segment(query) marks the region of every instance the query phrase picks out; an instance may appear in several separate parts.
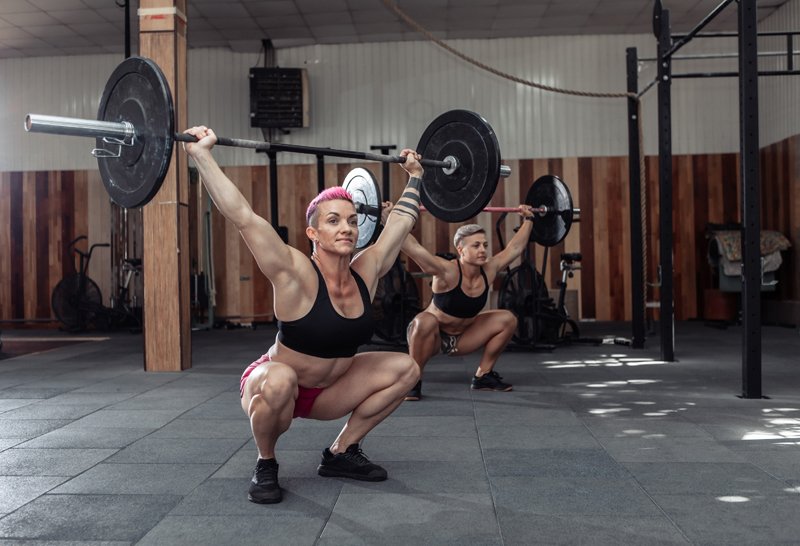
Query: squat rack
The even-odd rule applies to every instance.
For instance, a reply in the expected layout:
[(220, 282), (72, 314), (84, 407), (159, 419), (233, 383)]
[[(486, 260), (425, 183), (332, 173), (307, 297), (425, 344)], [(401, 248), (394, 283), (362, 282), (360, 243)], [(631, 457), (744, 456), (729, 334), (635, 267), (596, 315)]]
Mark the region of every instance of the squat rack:
[[(799, 75), (800, 70), (795, 69), (793, 39), (800, 31), (758, 33), (757, 26), (756, 0), (737, 0), (738, 32), (700, 33), (703, 29), (734, 0), (724, 0), (687, 34), (671, 34), (669, 10), (663, 8), (660, 0), (654, 0), (653, 29), (657, 43), (657, 77), (640, 92), (638, 88), (638, 56), (636, 47), (626, 49), (628, 110), (631, 240), (632, 310), (633, 347), (644, 347), (645, 317), (645, 280), (642, 219), (641, 170), (642, 163), (638, 104), (642, 96), (655, 85), (658, 89), (659, 239), (659, 312), (661, 360), (674, 362), (673, 216), (671, 105), (671, 83), (674, 78), (697, 78), (739, 77), (740, 163), (740, 182), (742, 217), (742, 319), (742, 398), (761, 398), (761, 287), (760, 242), (759, 117), (758, 76)], [(677, 57), (675, 53), (695, 38), (714, 38), (719, 37), (738, 37), (738, 72), (718, 72), (672, 73), (672, 61), (687, 57)], [(757, 61), (759, 56), (757, 40), (759, 36), (786, 36), (786, 70), (759, 71)]]

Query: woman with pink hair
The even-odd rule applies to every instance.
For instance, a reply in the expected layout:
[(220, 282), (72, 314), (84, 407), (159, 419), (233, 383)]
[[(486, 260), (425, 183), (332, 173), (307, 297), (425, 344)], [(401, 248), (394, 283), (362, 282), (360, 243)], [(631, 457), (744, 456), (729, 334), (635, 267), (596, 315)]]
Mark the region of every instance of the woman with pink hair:
[(202, 125), (185, 131), (198, 139), (197, 143), (185, 143), (183, 147), (196, 164), (202, 180), (217, 208), (240, 232), (262, 273), (271, 281), (274, 297), (274, 312), (279, 325), (277, 339), (267, 352), (245, 369), (240, 382), (241, 406), (248, 416), (259, 456), (249, 488), (249, 501), (272, 504), (282, 500), (274, 445), (296, 417), (324, 420), (350, 417), (331, 445), (323, 450), (318, 475), (370, 481), (386, 480), (386, 470), (368, 460), (358, 445), (368, 432), (394, 411), (419, 377), (419, 368), (408, 354), (391, 352), (357, 352), (360, 346), (369, 342), (373, 331), (371, 304), (381, 277), (389, 271), (419, 214), (419, 190), (423, 171), (417, 152), (406, 148), (400, 153), (407, 159), (402, 165), (411, 177), (401, 199), (395, 204), (376, 243), (354, 256), (358, 235), (357, 214), (351, 197), (343, 188), (329, 188), (312, 200), (306, 214), (306, 234), (312, 243), (312, 257), (284, 243), (270, 223), (255, 213), (249, 203), (218, 166), (210, 153), (217, 139), (212, 130)]

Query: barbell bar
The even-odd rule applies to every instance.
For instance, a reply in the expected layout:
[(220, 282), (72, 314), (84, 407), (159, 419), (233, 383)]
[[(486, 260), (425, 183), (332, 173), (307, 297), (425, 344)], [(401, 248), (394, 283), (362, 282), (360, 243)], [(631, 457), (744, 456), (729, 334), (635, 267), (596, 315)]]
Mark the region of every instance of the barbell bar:
[[(24, 120), (25, 131), (32, 132), (96, 138), (98, 146), (91, 152), (97, 158), (102, 180), (112, 200), (124, 208), (140, 207), (150, 201), (159, 190), (170, 164), (174, 142), (197, 142), (194, 136), (174, 131), (174, 108), (168, 82), (155, 62), (143, 57), (129, 57), (117, 66), (107, 81), (99, 106), (97, 120), (91, 120), (29, 113)], [(477, 114), (466, 110), (451, 110), (440, 115), (427, 127), (416, 148), (423, 157), (420, 163), (427, 168), (423, 180), (422, 200), (435, 216), (451, 221), (457, 216), (465, 219), (473, 216), (488, 203), (496, 188), (499, 178), (511, 175), (511, 168), (500, 163), (500, 153), (495, 133), (487, 121)], [(218, 137), (217, 145), (247, 148), (263, 151), (289, 152), (393, 163), (405, 163), (405, 157), (319, 147), (284, 144), (224, 137)], [(115, 149), (106, 148), (110, 143)]]
[[(556, 245), (566, 237), (573, 222), (579, 221), (580, 209), (574, 208), (569, 188), (559, 177), (552, 175), (543, 175), (533, 182), (526, 195), (525, 204), (531, 206), (535, 215), (530, 240), (538, 244), (550, 247)], [(356, 209), (359, 231), (356, 246), (358, 250), (364, 248), (376, 240), (382, 211), (380, 190), (377, 179), (369, 169), (359, 167), (351, 170), (345, 177), (342, 187), (350, 193)], [(488, 206), (475, 212), (502, 213), (511, 213), (520, 211), (518, 207), (500, 207)], [(427, 211), (427, 207), (421, 207), (421, 211)]]
[[(112, 122), (38, 114), (27, 114), (25, 120), (25, 130), (31, 132), (106, 139), (113, 143), (121, 142), (135, 144), (136, 128), (128, 121)], [(400, 164), (405, 163), (407, 157), (337, 149), (267, 142), (217, 136), (217, 145), (252, 149), (265, 152), (270, 151), (318, 155)], [(459, 165), (458, 159), (453, 156), (448, 156), (441, 160), (422, 158), (420, 162), (423, 166), (445, 169), (452, 172), (458, 169)], [(197, 138), (192, 135), (184, 133), (173, 133), (173, 140), (188, 143), (198, 142)], [(512, 173), (508, 165), (500, 165), (500, 177), (508, 177)]]
[[(363, 203), (356, 203), (356, 212), (378, 217), (380, 217), (382, 210), (381, 208)], [(519, 207), (502, 207), (490, 206), (482, 208), (480, 212), (491, 213), (514, 213), (519, 212)], [(544, 216), (548, 214), (563, 214), (567, 211), (561, 211), (550, 209), (546, 206), (533, 207), (533, 214), (540, 216)], [(570, 212), (575, 215), (580, 214), (580, 209), (574, 207)], [(420, 212), (428, 212), (428, 209), (421, 205)]]

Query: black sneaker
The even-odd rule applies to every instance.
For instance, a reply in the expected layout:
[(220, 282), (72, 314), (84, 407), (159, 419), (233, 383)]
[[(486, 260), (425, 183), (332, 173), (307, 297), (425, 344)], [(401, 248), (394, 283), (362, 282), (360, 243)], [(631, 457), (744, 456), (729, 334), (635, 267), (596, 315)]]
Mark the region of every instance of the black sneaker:
[(252, 478), (248, 494), (248, 498), (251, 502), (264, 504), (277, 503), (282, 500), (282, 493), (278, 481), (277, 475), (279, 466), (275, 458), (269, 459), (259, 459)]
[(327, 447), (323, 452), (322, 461), (318, 468), (318, 475), (326, 477), (343, 477), (366, 481), (382, 481), (387, 479), (387, 474), (386, 470), (379, 466), (370, 462), (359, 447), (359, 444), (352, 444), (347, 448), (345, 452), (334, 455)]
[(406, 401), (417, 401), (422, 398), (421, 391), (421, 379), (409, 392), (404, 399)]
[(512, 385), (503, 382), (502, 377), (497, 374), (497, 372), (491, 371), (480, 377), (474, 376), (471, 383), (471, 389), (476, 390), (481, 390), (502, 391), (506, 392), (512, 390)]

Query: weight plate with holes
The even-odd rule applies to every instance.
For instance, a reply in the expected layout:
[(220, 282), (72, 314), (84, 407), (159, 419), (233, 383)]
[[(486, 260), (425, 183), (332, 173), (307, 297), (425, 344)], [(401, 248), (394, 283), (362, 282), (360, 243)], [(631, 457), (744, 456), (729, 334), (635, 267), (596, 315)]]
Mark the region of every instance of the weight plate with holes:
[(136, 131), (134, 146), (123, 146), (97, 139), (96, 148), (116, 152), (119, 147), (119, 157), (98, 157), (98, 164), (103, 182), (112, 201), (125, 208), (133, 208), (142, 206), (151, 200), (161, 187), (172, 157), (174, 132), (174, 108), (168, 84), (160, 68), (150, 59), (139, 57), (129, 57), (117, 66), (107, 81), (99, 106), (97, 119), (103, 121), (121, 122), (126, 121), (132, 124)]
[(545, 215), (536, 214), (533, 223), (533, 228), (530, 240), (541, 245), (549, 247), (555, 246), (565, 238), (571, 227), (573, 220), (573, 202), (568, 187), (559, 177), (552, 175), (544, 175), (536, 180), (530, 187), (526, 197), (525, 203), (535, 208), (545, 206), (548, 211)]
[(476, 216), (489, 202), (496, 189), (500, 175), (501, 158), (496, 135), (486, 120), (476, 113), (465, 110), (451, 110), (440, 115), (426, 128), (419, 141), (417, 151), (424, 159), (443, 160), (448, 156), (456, 157), (459, 165), (452, 174), (446, 174), (443, 168), (426, 167), (421, 190), (421, 200), (426, 209), (437, 218), (449, 222), (462, 222)]
[[(348, 173), (343, 182), (342, 187), (350, 193), (355, 204), (363, 204), (380, 209), (381, 205), (380, 191), (376, 177), (366, 168), (355, 168)], [(377, 236), (376, 231), (380, 218), (366, 213), (358, 213), (358, 226), (359, 232), (356, 246), (357, 250), (363, 249), (372, 243)]]

